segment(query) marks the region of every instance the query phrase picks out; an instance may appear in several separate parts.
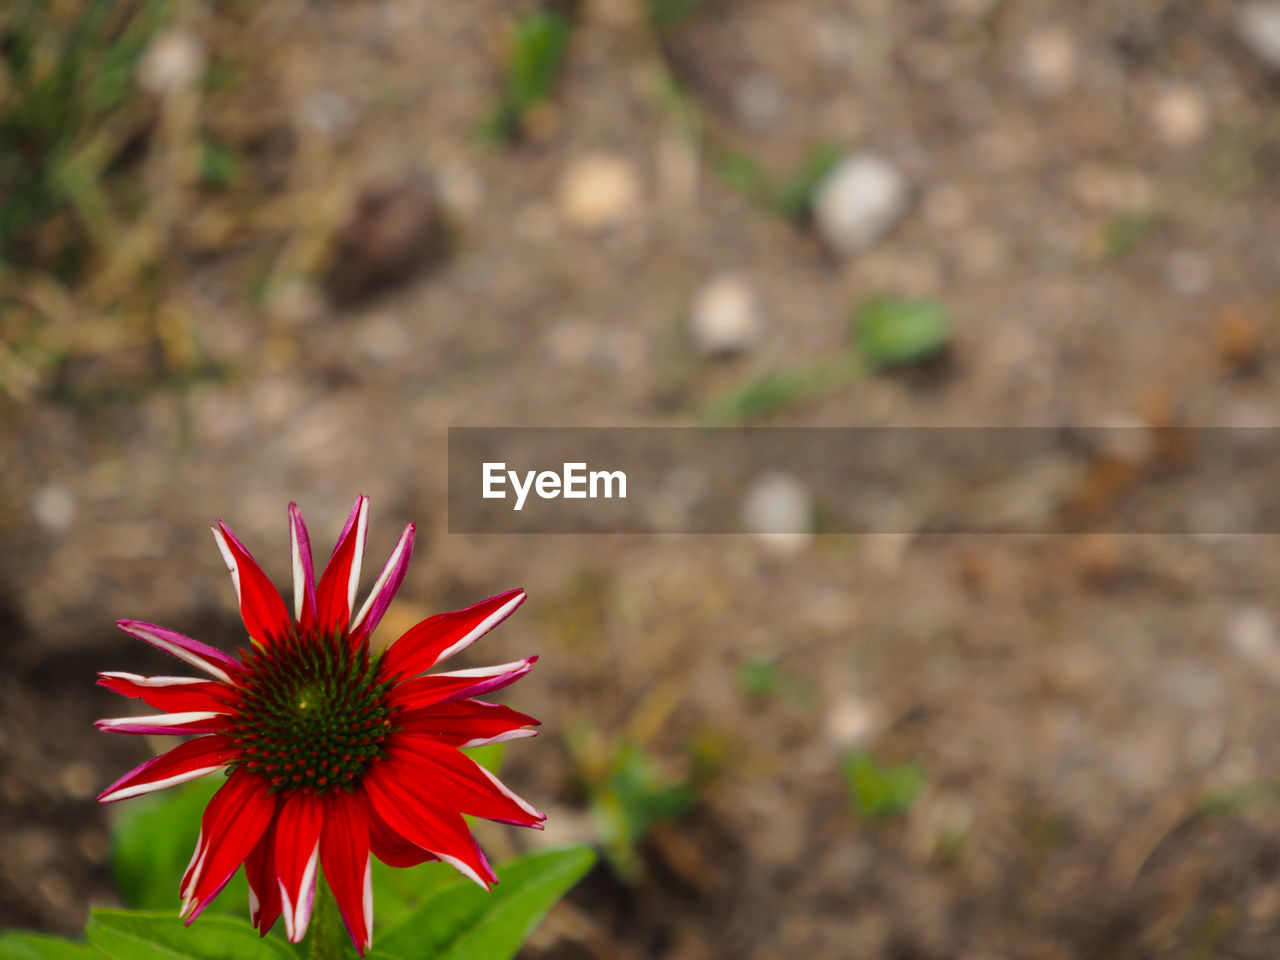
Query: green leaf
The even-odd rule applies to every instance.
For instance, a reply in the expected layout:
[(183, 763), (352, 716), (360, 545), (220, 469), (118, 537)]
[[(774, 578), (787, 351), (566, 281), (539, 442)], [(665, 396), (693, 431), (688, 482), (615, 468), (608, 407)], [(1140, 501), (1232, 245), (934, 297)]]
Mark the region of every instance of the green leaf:
[(925, 785), (926, 779), (923, 769), (914, 763), (894, 767), (880, 765), (866, 753), (860, 751), (850, 754), (844, 761), (843, 772), (850, 785), (855, 808), (862, 816), (874, 819), (885, 819), (903, 812), (909, 808)]
[[(212, 795), (225, 781), (221, 775), (212, 775), (175, 789), (132, 800), (122, 807), (112, 829), (112, 873), (121, 896), (129, 906), (146, 910), (177, 909), (179, 902), (179, 885), (197, 841), (203, 812)], [(240, 917), (247, 914), (248, 888), (242, 873), (238, 873), (207, 909), (214, 912)]]
[(508, 69), (508, 99), (517, 112), (522, 112), (535, 103), (550, 96), (562, 60), (570, 38), (570, 24), (563, 15), (549, 10), (537, 10), (517, 19), (511, 60)]
[(0, 960), (96, 960), (101, 960), (102, 954), (90, 944), (82, 943), (74, 943), (64, 939), (48, 935), (21, 931), (12, 931), (0, 935)]
[(930, 299), (886, 299), (875, 299), (861, 306), (854, 315), (854, 338), (863, 356), (874, 368), (881, 369), (916, 362), (937, 354), (946, 347), (949, 337), (949, 323), (946, 311), (940, 302)]
[(699, 418), (705, 425), (714, 426), (753, 421), (771, 416), (803, 401), (826, 395), (858, 379), (865, 372), (862, 363), (853, 355), (843, 355), (806, 366), (773, 370), (743, 384), (733, 387), (710, 400), (700, 411)]
[(773, 658), (752, 658), (741, 664), (738, 670), (738, 683), (749, 696), (757, 698), (764, 698), (778, 691), (785, 679)]
[(687, 779), (668, 777), (639, 744), (622, 741), (614, 746), (607, 770), (600, 777), (588, 779), (587, 785), (590, 795), (590, 811), (606, 857), (616, 873), (629, 883), (640, 880), (642, 865), (636, 848), (655, 824), (676, 819), (689, 810), (697, 799), (694, 787)]
[(386, 865), (375, 858), (372, 865), (372, 881), (376, 908), (374, 916), (375, 933), (395, 928), (433, 896), (446, 887), (468, 883), (452, 866), (440, 863), (428, 863), (408, 868), (397, 868)]
[(432, 897), (406, 921), (385, 936), (371, 955), (374, 960), (503, 960), (514, 956), (547, 910), (595, 864), (595, 854), (589, 847), (573, 847), (531, 854), (503, 865), (499, 871), (501, 882), (489, 893), (470, 883), (449, 886)]
[(834, 143), (821, 143), (813, 148), (798, 171), (788, 180), (781, 184), (776, 191), (775, 204), (782, 215), (794, 221), (809, 217), (817, 190), (844, 156), (844, 150)]
[(295, 960), (294, 952), (278, 940), (261, 937), (248, 923), (225, 917), (201, 917), (189, 928), (176, 915), (116, 910), (93, 910), (91, 914), (87, 930), (89, 941), (112, 960)]

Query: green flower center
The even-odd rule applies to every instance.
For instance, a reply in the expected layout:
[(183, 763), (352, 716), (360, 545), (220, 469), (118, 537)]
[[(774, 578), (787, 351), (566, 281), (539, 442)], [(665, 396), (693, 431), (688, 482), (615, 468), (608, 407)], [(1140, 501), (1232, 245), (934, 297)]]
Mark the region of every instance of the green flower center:
[(321, 792), (333, 786), (348, 786), (358, 781), (372, 762), (386, 755), (382, 744), (393, 730), (385, 697), (393, 683), (377, 681), (377, 665), (363, 642), (353, 649), (345, 635), (325, 635), (295, 632), (241, 652), (245, 670), (240, 686), (240, 700), (229, 735), (241, 750), (240, 766), (268, 780), (273, 790), (289, 792), (306, 787)]

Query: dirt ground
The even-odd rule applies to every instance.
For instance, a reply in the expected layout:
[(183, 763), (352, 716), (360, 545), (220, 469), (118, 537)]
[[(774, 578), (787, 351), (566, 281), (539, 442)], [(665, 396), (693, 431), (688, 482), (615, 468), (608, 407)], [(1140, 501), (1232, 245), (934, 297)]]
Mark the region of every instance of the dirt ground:
[[(850, 308), (871, 295), (938, 298), (952, 317), (947, 360), (918, 371), (862, 377), (773, 414), (770, 425), (1280, 425), (1280, 80), (1240, 27), (1243, 4), (1147, 0), (1084, 4), (1061, 0), (714, 0), (660, 34), (625, 0), (582, 2), (552, 99), (534, 110), (519, 141), (494, 147), (475, 135), (499, 91), (514, 2), (285, 1), (252, 16), (236, 5), (190, 5), (177, 27), (241, 66), (240, 82), (203, 105), (245, 157), (241, 194), (194, 193), (166, 236), (164, 299), (217, 375), (170, 378), (133, 344), (76, 351), (32, 395), (0, 404), (0, 925), (78, 933), (90, 904), (111, 903), (106, 812), (92, 796), (147, 753), (147, 743), (94, 733), (91, 720), (120, 710), (93, 673), (169, 669), (111, 626), (119, 616), (160, 622), (229, 650), (240, 642), (231, 587), (205, 525), (223, 517), (280, 584), (287, 580), (286, 504), (298, 501), (322, 553), (359, 491), (372, 497), (369, 562), (379, 564), (408, 520), (420, 524), (415, 563), (379, 634), (521, 584), (531, 602), (469, 655), (474, 665), (540, 653), (538, 668), (506, 700), (543, 720), (542, 737), (509, 750), (505, 778), (550, 815), (544, 842), (593, 838), (580, 742), (638, 742), (666, 777), (696, 776), (696, 803), (642, 839), (638, 880), (598, 867), (530, 941), (528, 958), (937, 958), (1273, 958), (1280, 954), (1280, 633), (1280, 549), (1274, 536), (1026, 536), (818, 535), (791, 552), (750, 537), (448, 535), (444, 446), (449, 425), (690, 425), (707, 399), (757, 376), (847, 349)], [(892, 231), (865, 251), (839, 254), (812, 223), (788, 221), (717, 175), (717, 154), (744, 153), (781, 180), (822, 141), (886, 157), (910, 187)], [(730, 271), (756, 296), (760, 329), (730, 357), (704, 356), (689, 339), (690, 306), (705, 283)], [(858, 816), (840, 764), (851, 749), (922, 768), (926, 786), (901, 815), (877, 821)], [(662, 90), (676, 79), (702, 117), (694, 136)], [(532, 841), (503, 828), (481, 836), (498, 859)], [(770, 662), (771, 691), (743, 684), (743, 665)], [(582, 162), (604, 156), (614, 174), (586, 190)]]

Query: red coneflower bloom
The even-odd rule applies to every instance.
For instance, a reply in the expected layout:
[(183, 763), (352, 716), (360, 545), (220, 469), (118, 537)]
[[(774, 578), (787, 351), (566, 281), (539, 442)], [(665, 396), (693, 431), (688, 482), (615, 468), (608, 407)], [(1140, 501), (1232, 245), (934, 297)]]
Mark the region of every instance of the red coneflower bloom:
[(460, 611), (436, 615), (414, 626), (381, 654), (369, 651), (369, 638), (405, 576), (416, 528), (410, 523), (361, 608), (354, 609), (367, 525), (368, 499), (359, 497), (317, 584), (314, 576), (309, 539), (296, 504), (289, 511), (294, 591), (294, 614), (244, 547), (220, 520), (212, 528), (233, 580), (251, 643), (235, 658), (166, 628), (133, 620), (118, 621), (122, 629), (205, 672), (211, 679), (101, 673), (100, 684), (167, 713), (98, 721), (99, 729), (122, 733), (195, 735), (116, 781), (97, 799), (105, 803), (159, 790), (226, 768), (228, 776), (205, 810), (199, 840), (181, 885), (182, 915), (191, 923), (244, 863), (249, 884), (251, 920), (264, 935), (283, 913), (289, 940), (302, 940), (310, 918), (318, 865), (322, 867), (354, 944), (362, 955), (370, 946), (372, 923), (371, 855), (397, 868), (440, 859), (486, 888), (498, 879), (472, 836), (462, 814), (540, 829), (544, 816), (459, 750), (534, 735), (534, 718), (476, 697), (504, 687), (529, 672), (536, 657), (492, 667), (422, 675), (499, 624), (526, 599), (523, 590), (512, 590)]

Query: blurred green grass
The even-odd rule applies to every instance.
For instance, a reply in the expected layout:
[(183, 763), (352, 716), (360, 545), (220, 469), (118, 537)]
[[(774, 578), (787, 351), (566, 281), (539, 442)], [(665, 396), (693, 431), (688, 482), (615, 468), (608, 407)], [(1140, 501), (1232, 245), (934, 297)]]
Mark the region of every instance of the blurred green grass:
[(79, 3), (53, 3), (46, 0), (9, 0), (0, 12), (0, 262), (41, 269), (66, 282), (78, 279), (100, 246), (109, 241), (115, 211), (131, 212), (130, 190), (115, 189), (135, 165), (130, 150), (154, 120), (151, 110), (132, 92), (136, 64), (152, 37), (172, 18), (172, 0), (85, 0)]

